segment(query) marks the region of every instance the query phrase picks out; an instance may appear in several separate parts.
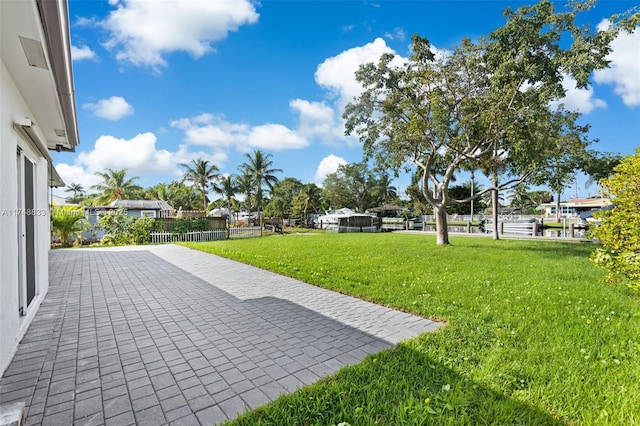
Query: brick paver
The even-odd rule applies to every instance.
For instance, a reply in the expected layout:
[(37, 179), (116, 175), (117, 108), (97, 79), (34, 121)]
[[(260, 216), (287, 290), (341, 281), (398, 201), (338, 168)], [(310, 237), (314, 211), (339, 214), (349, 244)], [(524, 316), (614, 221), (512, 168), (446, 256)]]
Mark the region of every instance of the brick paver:
[(253, 409), (336, 371), (343, 366), (359, 362), (367, 355), (388, 347), (403, 339), (435, 329), (441, 324), (305, 284), (298, 281), (219, 257), (173, 245), (105, 249), (56, 250), (50, 253), (50, 290), (11, 363), (0, 381), (0, 403), (23, 401), (27, 404), (27, 424), (125, 425), (214, 424), (235, 417), (246, 409)]

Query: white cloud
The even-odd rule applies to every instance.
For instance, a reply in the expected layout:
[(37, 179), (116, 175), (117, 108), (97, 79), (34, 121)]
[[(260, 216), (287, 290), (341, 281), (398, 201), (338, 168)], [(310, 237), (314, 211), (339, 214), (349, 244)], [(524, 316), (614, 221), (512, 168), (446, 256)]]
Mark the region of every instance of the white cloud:
[(335, 172), (339, 166), (348, 163), (344, 158), (338, 156), (331, 154), (321, 160), (316, 170), (314, 177), (314, 182), (319, 185), (322, 185), (327, 175)]
[(178, 119), (171, 122), (171, 126), (184, 131), (186, 142), (190, 144), (209, 146), (220, 152), (224, 152), (225, 149), (232, 148), (245, 153), (253, 148), (258, 148), (276, 151), (305, 148), (309, 145), (307, 138), (298, 132), (280, 124), (267, 124), (252, 126), (245, 124), (229, 122), (222, 116), (204, 113), (195, 117)]
[[(87, 172), (82, 166), (66, 164), (67, 163), (60, 163), (54, 166), (56, 170), (66, 185), (73, 183), (77, 183), (81, 184), (86, 192), (91, 192), (90, 187), (97, 184), (101, 181), (100, 177), (91, 172)], [(68, 192), (67, 194), (61, 196), (69, 196)]]
[(86, 109), (92, 111), (93, 115), (110, 120), (115, 121), (130, 115), (133, 114), (134, 110), (132, 106), (123, 98), (118, 96), (113, 96), (107, 99), (102, 99), (95, 103), (88, 103), (83, 105), (83, 109)]
[(221, 116), (204, 113), (192, 118), (184, 118), (172, 121), (169, 125), (184, 131), (185, 135), (185, 141), (190, 144), (209, 146), (218, 149), (247, 144), (247, 135), (250, 129), (249, 125), (231, 123), (227, 121)]
[(174, 174), (177, 169), (175, 165), (174, 153), (164, 150), (156, 150), (156, 137), (151, 131), (137, 135), (128, 140), (108, 135), (100, 136), (96, 141), (92, 151), (79, 153), (76, 160), (76, 164), (91, 172), (101, 171), (106, 168), (119, 169), (125, 168), (134, 173), (161, 173)]
[[(377, 63), (384, 53), (395, 53), (382, 38), (376, 38), (373, 42), (346, 50), (333, 57), (328, 58), (319, 65), (315, 74), (315, 82), (327, 92), (327, 97), (331, 99), (331, 104), (314, 102), (298, 99), (292, 100), (289, 106), (300, 114), (300, 132), (311, 137), (317, 137), (327, 144), (336, 145), (340, 142), (352, 147), (360, 145), (356, 136), (344, 136), (344, 121), (342, 117), (345, 106), (361, 93), (363, 89), (362, 85), (356, 80), (355, 73), (361, 65), (368, 63)], [(405, 59), (397, 55), (392, 64), (399, 66)]]
[(179, 163), (188, 163), (195, 158), (202, 158), (220, 166), (228, 159), (225, 153), (210, 153), (199, 151), (190, 151), (188, 145), (180, 145), (176, 151), (170, 151), (156, 148), (157, 137), (152, 133), (148, 132), (139, 134), (129, 140), (107, 135), (100, 136), (96, 141), (92, 150), (88, 152), (80, 152), (76, 158), (73, 164), (61, 163), (56, 164), (55, 167), (65, 183), (79, 183), (90, 192), (89, 188), (101, 181), (101, 177), (96, 176), (94, 172), (101, 172), (108, 167), (115, 170), (127, 169), (127, 175), (131, 177), (136, 176), (143, 177), (147, 175), (159, 175), (180, 177), (184, 171), (179, 167)]
[(404, 29), (399, 27), (396, 27), (392, 32), (388, 32), (384, 34), (387, 39), (393, 40), (397, 40), (404, 41), (406, 38), (406, 33)]
[[(294, 99), (289, 104), (291, 109), (299, 114), (298, 132), (302, 135), (309, 138), (317, 137), (323, 139), (331, 139), (342, 136), (340, 129), (336, 128), (335, 110), (324, 102), (312, 102), (300, 99)], [(340, 133), (336, 136), (336, 130)]]
[[(607, 58), (610, 62), (610, 67), (603, 70), (599, 70), (594, 73), (594, 79), (597, 83), (613, 85), (616, 94), (620, 95), (625, 105), (632, 107), (640, 105), (640, 27), (637, 27), (632, 33), (620, 32), (616, 38), (611, 42), (611, 51)], [(606, 20), (600, 23), (598, 27), (601, 30), (609, 26), (608, 20)]]
[(278, 151), (289, 149), (298, 149), (307, 147), (309, 143), (306, 138), (302, 137), (294, 131), (280, 124), (266, 124), (253, 127), (247, 137), (249, 145), (252, 147)]
[(372, 42), (362, 46), (349, 49), (333, 57), (326, 59), (323, 63), (319, 65), (315, 74), (315, 81), (322, 87), (328, 90), (331, 96), (338, 98), (337, 105), (341, 111), (346, 104), (351, 101), (362, 92), (362, 85), (356, 81), (355, 73), (360, 65), (371, 62), (377, 63), (383, 53), (395, 53), (386, 43), (382, 38), (377, 38)]
[(605, 108), (607, 105), (605, 101), (601, 99), (593, 97), (594, 93), (593, 88), (579, 89), (576, 86), (576, 81), (568, 75), (564, 75), (562, 83), (563, 87), (566, 91), (565, 96), (562, 100), (556, 101), (550, 103), (551, 107), (554, 108), (564, 103), (565, 108), (570, 111), (576, 111), (582, 114), (587, 114), (597, 108)]
[(94, 51), (86, 45), (79, 47), (72, 45), (71, 50), (72, 59), (75, 61), (87, 59), (93, 60), (98, 59)]
[(170, 52), (185, 51), (196, 59), (213, 50), (212, 43), (225, 38), (230, 31), (236, 31), (242, 25), (256, 22), (259, 16), (254, 7), (253, 3), (247, 0), (220, 0), (160, 1), (138, 0), (113, 0), (109, 3), (116, 7), (102, 24), (111, 34), (105, 48), (116, 50), (116, 59), (139, 66), (148, 66), (158, 71), (159, 67), (166, 66), (167, 62), (164, 56)]

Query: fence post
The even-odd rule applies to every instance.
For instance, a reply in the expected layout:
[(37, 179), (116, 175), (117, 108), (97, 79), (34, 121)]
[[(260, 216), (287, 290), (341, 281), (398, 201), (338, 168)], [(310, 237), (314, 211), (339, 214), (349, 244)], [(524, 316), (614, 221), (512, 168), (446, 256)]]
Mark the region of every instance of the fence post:
[(569, 226), (569, 238), (574, 238), (575, 236), (575, 227), (573, 223), (570, 223)]
[(499, 222), (498, 227), (499, 225), (499, 234), (502, 235), (504, 234), (504, 222)]
[(532, 231), (532, 236), (537, 236), (538, 230), (538, 224), (537, 222), (533, 222)]
[(467, 221), (466, 227), (468, 235), (469, 234), (471, 233), (471, 222), (469, 221)]

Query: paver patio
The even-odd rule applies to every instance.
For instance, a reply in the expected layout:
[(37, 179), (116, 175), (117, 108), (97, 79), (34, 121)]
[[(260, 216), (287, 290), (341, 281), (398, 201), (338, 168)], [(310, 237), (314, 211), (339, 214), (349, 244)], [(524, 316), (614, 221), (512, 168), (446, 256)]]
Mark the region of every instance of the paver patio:
[(55, 250), (50, 253), (50, 289), (13, 360), (0, 381), (0, 404), (23, 400), (27, 406), (27, 424), (62, 425), (112, 425), (215, 424), (235, 417), (246, 409), (252, 409), (335, 372), (343, 366), (359, 362), (366, 356), (420, 333), (435, 330), (439, 323), (386, 308), (223, 258), (173, 245), (98, 249)]

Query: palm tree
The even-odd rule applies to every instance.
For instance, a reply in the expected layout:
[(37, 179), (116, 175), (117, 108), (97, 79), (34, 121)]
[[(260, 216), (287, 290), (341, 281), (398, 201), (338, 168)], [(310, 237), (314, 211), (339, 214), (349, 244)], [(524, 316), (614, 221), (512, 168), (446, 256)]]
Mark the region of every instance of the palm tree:
[(60, 242), (63, 247), (67, 247), (71, 245), (72, 239), (72, 235), (80, 239), (82, 231), (88, 230), (88, 223), (84, 215), (84, 210), (82, 207), (68, 206), (56, 206), (52, 211), (51, 223), (52, 233), (59, 236)]
[(383, 173), (380, 177), (378, 181), (379, 190), (381, 195), (383, 199), (383, 204), (386, 205), (390, 202), (389, 201), (397, 198), (397, 188), (391, 184), (391, 178), (387, 173)]
[(305, 184), (302, 191), (304, 198), (304, 219), (306, 222), (307, 218), (308, 210), (317, 211), (320, 207), (322, 200), (322, 191), (317, 185), (313, 183)]
[(212, 185), (215, 192), (221, 195), (226, 198), (227, 203), (227, 207), (231, 212), (231, 201), (236, 193), (240, 192), (240, 186), (237, 181), (236, 177), (233, 175), (228, 175)]
[(238, 193), (241, 193), (245, 195), (245, 204), (246, 208), (249, 213), (251, 212), (251, 197), (253, 189), (253, 177), (249, 174), (247, 170), (243, 170), (242, 174), (238, 176), (236, 180), (238, 185)]
[(108, 168), (103, 172), (94, 173), (102, 178), (104, 182), (90, 187), (103, 193), (96, 199), (96, 203), (101, 204), (106, 204), (119, 199), (128, 199), (132, 197), (136, 191), (143, 190), (140, 186), (133, 183), (138, 178), (137, 176), (127, 179), (126, 176), (127, 169), (115, 170)]
[(81, 199), (83, 194), (85, 194), (85, 191), (82, 185), (77, 183), (71, 183), (66, 186), (65, 192), (72, 192), (73, 196), (69, 198), (69, 201), (73, 203), (78, 203)]
[(243, 163), (240, 167), (240, 169), (251, 177), (255, 191), (258, 211), (261, 211), (263, 199), (263, 186), (266, 186), (269, 190), (273, 190), (273, 185), (278, 182), (278, 178), (273, 174), (283, 171), (279, 169), (272, 168), (273, 162), (269, 159), (273, 156), (270, 154), (266, 154), (259, 150), (255, 150), (252, 154), (245, 154), (249, 162)]
[(189, 164), (181, 164), (179, 165), (185, 169), (185, 174), (182, 181), (188, 181), (198, 185), (201, 191), (203, 199), (203, 209), (206, 213), (208, 203), (207, 196), (209, 185), (219, 177), (219, 169), (215, 164), (211, 164), (208, 160), (204, 160), (200, 158), (196, 160), (192, 160), (193, 166)]

